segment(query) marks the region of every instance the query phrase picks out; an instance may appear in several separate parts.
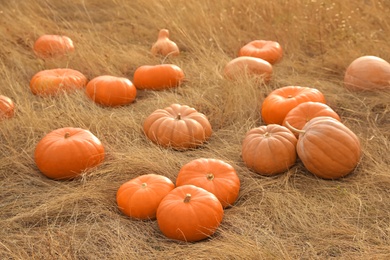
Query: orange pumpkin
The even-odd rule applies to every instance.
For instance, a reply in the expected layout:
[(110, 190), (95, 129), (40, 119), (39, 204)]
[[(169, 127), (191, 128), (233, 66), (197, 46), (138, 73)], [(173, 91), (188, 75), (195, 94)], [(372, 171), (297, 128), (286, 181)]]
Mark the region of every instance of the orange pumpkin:
[(299, 136), (297, 144), (297, 152), (300, 159), (304, 165), (310, 172), (319, 177), (326, 179), (337, 179), (345, 176), (352, 172), (360, 160), (361, 156), (361, 148), (359, 138), (349, 128), (339, 121), (331, 117), (323, 116), (314, 118), (307, 123), (302, 130), (294, 129), (293, 127), (289, 126), (293, 131), (299, 132)]
[(240, 181), (234, 168), (229, 164), (221, 160), (213, 159), (200, 158), (191, 161), (183, 166), (178, 173), (176, 181), (176, 186), (180, 186), (190, 184), (200, 187), (214, 194), (219, 200), (224, 208), (233, 205), (239, 195), (240, 185)]
[(102, 76), (99, 76), (89, 81), (86, 87), (86, 93), (89, 98), (100, 105), (113, 107), (118, 106), (125, 105), (131, 103), (135, 100), (137, 91), (136, 88), (130, 80), (126, 78), (106, 75)]
[(87, 78), (80, 72), (76, 70), (65, 68), (59, 68), (57, 69), (50, 69), (41, 71), (35, 74), (30, 81), (30, 88), (33, 94), (41, 96), (51, 96), (59, 94), (63, 92), (71, 92), (75, 90), (83, 88), (87, 83)]
[(116, 199), (118, 207), (121, 211), (121, 212), (130, 217), (143, 220), (151, 219), (155, 219), (158, 206), (163, 198), (172, 190), (174, 189), (174, 184), (170, 179), (164, 176), (155, 174), (144, 174), (122, 184), (119, 188), (116, 195)]
[(177, 87), (184, 81), (185, 77), (184, 73), (182, 69), (176, 65), (170, 64), (161, 64), (159, 65), (145, 65), (138, 67), (134, 73), (133, 78), (133, 82), (137, 89), (150, 90), (163, 90), (171, 88)]
[[(316, 117), (321, 116), (329, 116), (334, 118), (339, 121), (341, 120), (338, 114), (330, 107), (326, 104), (319, 102), (314, 102), (308, 101), (310, 102), (305, 102), (298, 105), (294, 108), (289, 111), (283, 121), (283, 126), (287, 127), (286, 120), (292, 126), (296, 129), (302, 129), (307, 122)], [(295, 132), (294, 135), (298, 136), (299, 134)]]
[(326, 103), (324, 95), (317, 89), (308, 87), (294, 86), (286, 86), (274, 90), (265, 98), (262, 104), (261, 111), (262, 118), (265, 124), (278, 124), (282, 125), (285, 117), (289, 111), (298, 105), (305, 102), (310, 101), (317, 102)]
[(11, 118), (14, 116), (15, 110), (15, 105), (13, 101), (8, 97), (6, 96), (0, 95), (0, 121), (4, 119)]
[(212, 133), (212, 128), (206, 116), (193, 108), (186, 105), (172, 104), (172, 105), (163, 109), (157, 109), (146, 118), (143, 124), (143, 129), (145, 134), (151, 141), (164, 147), (171, 147), (179, 150), (183, 150), (191, 148), (196, 148), (209, 139)]
[(69, 37), (60, 35), (41, 35), (35, 42), (33, 48), (34, 51), (37, 56), (44, 59), (63, 56), (75, 50), (73, 42)]
[(194, 242), (205, 239), (213, 235), (222, 221), (224, 213), (223, 207), (215, 195), (199, 187), (192, 185), (182, 185), (184, 186), (177, 187), (167, 194), (160, 203), (157, 210), (157, 219), (158, 225), (162, 233), (168, 238), (181, 241)]
[(270, 124), (254, 128), (248, 131), (242, 143), (242, 158), (246, 166), (250, 169), (259, 174), (269, 176), (278, 174), (288, 170), (296, 161), (296, 149), (297, 139), (293, 133), (290, 130), (283, 126), (275, 124)]
[(354, 91), (369, 91), (386, 90), (390, 90), (390, 64), (386, 61), (381, 58), (374, 56), (363, 56), (356, 59), (347, 67), (344, 78), (344, 86), (348, 89)]
[(253, 57), (260, 58), (267, 61), (271, 64), (274, 64), (278, 62), (282, 59), (283, 55), (283, 50), (281, 46), (278, 42), (274, 41), (262, 40), (255, 40), (248, 43), (242, 47), (239, 51), (238, 56), (248, 56)]
[(166, 56), (171, 55), (176, 56), (180, 54), (179, 48), (178, 47), (176, 43), (169, 39), (169, 31), (166, 29), (161, 29), (159, 32), (157, 41), (153, 44), (151, 49), (151, 53), (155, 55), (161, 55)]
[(40, 171), (49, 178), (61, 180), (62, 179), (71, 179), (78, 176), (89, 169), (98, 165), (104, 160), (105, 155), (103, 146), (99, 139), (89, 131), (80, 128), (67, 127), (57, 129), (45, 135), (37, 144), (34, 154), (34, 159), (37, 166)]
[(271, 79), (273, 71), (272, 65), (268, 62), (262, 59), (253, 57), (237, 57), (226, 64), (223, 72), (225, 77), (229, 79), (235, 79), (244, 75), (259, 76), (265, 81), (263, 82), (269, 82)]

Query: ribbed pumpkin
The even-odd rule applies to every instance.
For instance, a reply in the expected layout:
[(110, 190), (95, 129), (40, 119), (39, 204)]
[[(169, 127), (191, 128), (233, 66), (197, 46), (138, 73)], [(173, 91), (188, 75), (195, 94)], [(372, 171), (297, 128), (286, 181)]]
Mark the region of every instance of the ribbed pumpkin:
[(151, 53), (155, 55), (161, 55), (166, 56), (171, 55), (176, 56), (180, 54), (180, 52), (179, 48), (176, 43), (169, 39), (169, 31), (166, 29), (161, 29), (159, 32), (157, 41), (153, 44), (151, 49)]
[(209, 139), (212, 133), (212, 128), (206, 116), (193, 108), (186, 105), (173, 104), (163, 109), (158, 109), (151, 113), (145, 120), (143, 124), (143, 129), (145, 134), (151, 141), (164, 147), (171, 147), (179, 150), (183, 150), (197, 147)]
[(324, 117), (322, 116), (314, 118), (307, 123), (302, 130), (293, 129), (290, 125), (290, 128), (294, 131), (300, 132), (297, 145), (297, 152), (299, 157), (304, 165), (310, 172), (319, 177), (326, 179), (337, 179), (345, 176), (352, 172), (360, 161), (361, 155), (361, 148), (359, 139), (349, 128), (339, 121), (331, 117)]
[(254, 128), (248, 131), (242, 143), (242, 158), (246, 166), (255, 172), (264, 175), (275, 175), (288, 170), (296, 161), (296, 150), (297, 138), (290, 130), (283, 126), (275, 124), (270, 124)]
[(265, 124), (278, 124), (282, 125), (285, 117), (289, 111), (298, 105), (305, 102), (310, 101), (317, 102), (326, 103), (324, 95), (317, 89), (308, 87), (296, 86), (286, 86), (274, 90), (270, 93), (268, 95), (263, 101), (261, 109), (261, 115), (263, 120)]
[(11, 118), (14, 116), (15, 110), (15, 105), (13, 101), (9, 97), (2, 95), (0, 95), (0, 121), (4, 119)]
[(137, 177), (126, 182), (121, 185), (118, 190), (116, 196), (117, 205), (121, 212), (130, 217), (143, 220), (151, 219), (155, 219), (158, 206), (163, 198), (175, 187), (172, 181), (167, 177), (156, 174), (146, 174)]
[(185, 77), (184, 73), (182, 69), (176, 65), (172, 64), (160, 64), (158, 65), (143, 65), (137, 68), (133, 76), (133, 82), (137, 89), (148, 90), (163, 90), (178, 87), (184, 81)]
[[(298, 105), (294, 108), (288, 112), (283, 122), (283, 126), (287, 126), (286, 121), (293, 127), (301, 130), (307, 122), (316, 117), (323, 116), (329, 116), (334, 118), (339, 121), (341, 120), (338, 114), (330, 107), (326, 104), (319, 102), (314, 102), (308, 101), (310, 102), (305, 102)], [(294, 132), (295, 135), (298, 136), (298, 133)]]
[(57, 69), (50, 69), (41, 71), (37, 73), (31, 78), (30, 83), (30, 88), (33, 94), (41, 96), (51, 96), (66, 92), (70, 93), (71, 92), (84, 87), (87, 83), (87, 78), (80, 72), (76, 70), (65, 68), (59, 68)]
[(260, 58), (267, 61), (271, 64), (274, 64), (278, 62), (282, 59), (283, 55), (283, 50), (281, 46), (278, 42), (274, 41), (266, 40), (255, 40), (248, 43), (242, 47), (239, 51), (238, 55), (241, 56), (248, 56), (253, 57)]
[(344, 86), (348, 89), (354, 91), (371, 91), (386, 90), (390, 90), (390, 64), (383, 59), (375, 56), (363, 56), (356, 59), (347, 67), (344, 78)]
[(34, 160), (39, 170), (48, 177), (54, 179), (71, 179), (78, 176), (87, 170), (100, 164), (104, 159), (105, 155), (104, 148), (99, 139), (88, 130), (71, 127), (67, 127), (54, 130), (47, 134), (37, 143), (34, 154)]
[(86, 93), (88, 97), (96, 103), (104, 106), (108, 106), (113, 107), (125, 105), (131, 103), (135, 100), (137, 92), (136, 88), (130, 80), (126, 78), (107, 75), (102, 75), (104, 76), (99, 76), (89, 81), (86, 86)]
[(219, 200), (224, 208), (233, 205), (239, 195), (240, 185), (240, 180), (234, 168), (229, 164), (222, 160), (210, 158), (200, 158), (191, 161), (188, 163), (182, 166), (177, 176), (176, 182), (176, 186), (180, 186), (190, 184), (200, 187), (214, 194)]
[(54, 58), (63, 56), (74, 51), (75, 49), (73, 42), (68, 36), (58, 35), (41, 35), (35, 42), (33, 48), (34, 51), (37, 56), (44, 59), (50, 58)]
[(228, 62), (225, 66), (223, 71), (224, 75), (227, 79), (236, 79), (247, 75), (252, 76), (257, 76), (262, 78), (266, 83), (270, 81), (272, 76), (273, 70), (272, 65), (268, 62), (262, 59), (253, 57), (237, 57)]
[(160, 203), (157, 210), (157, 219), (158, 225), (162, 233), (168, 238), (181, 241), (194, 242), (205, 239), (213, 235), (221, 223), (224, 215), (223, 207), (215, 195), (199, 187), (192, 185), (182, 185), (184, 186), (177, 187), (167, 194)]

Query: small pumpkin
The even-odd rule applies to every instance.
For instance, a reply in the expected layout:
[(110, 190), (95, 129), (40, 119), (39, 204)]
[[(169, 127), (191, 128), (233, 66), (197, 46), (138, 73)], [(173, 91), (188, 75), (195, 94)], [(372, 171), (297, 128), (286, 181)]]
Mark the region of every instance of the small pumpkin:
[(0, 95), (0, 121), (4, 119), (12, 118), (14, 116), (15, 112), (15, 105), (13, 101), (9, 97), (2, 95)]
[(321, 116), (312, 119), (304, 126), (302, 130), (294, 129), (291, 125), (289, 128), (299, 133), (297, 145), (297, 152), (300, 159), (307, 170), (317, 176), (326, 179), (338, 179), (347, 175), (354, 170), (361, 158), (361, 148), (359, 139), (349, 128), (339, 121), (331, 117)]
[(230, 79), (235, 79), (241, 77), (245, 75), (258, 76), (262, 78), (265, 82), (269, 82), (271, 79), (273, 71), (272, 65), (268, 62), (262, 59), (253, 57), (237, 57), (228, 62), (225, 66), (223, 72), (225, 78)]
[(33, 94), (41, 96), (53, 96), (65, 92), (69, 93), (78, 89), (84, 88), (88, 81), (85, 75), (80, 72), (76, 70), (65, 68), (59, 68), (55, 69), (50, 69), (41, 71), (37, 73), (31, 78), (29, 86)]
[(161, 29), (159, 32), (157, 41), (153, 44), (151, 49), (151, 53), (155, 55), (161, 55), (166, 56), (171, 55), (176, 56), (180, 54), (180, 52), (179, 48), (176, 43), (169, 39), (169, 31), (166, 29)]
[(163, 109), (158, 109), (153, 112), (144, 120), (143, 129), (146, 136), (153, 142), (164, 147), (171, 147), (179, 150), (183, 150), (198, 147), (209, 139), (212, 133), (212, 128), (206, 116), (195, 109), (186, 105), (173, 104)]
[(43, 174), (50, 178), (59, 180), (66, 179), (71, 179), (80, 175), (84, 172), (100, 164), (104, 159), (105, 155), (103, 146), (99, 139), (89, 131), (81, 128), (67, 127), (54, 130), (47, 134), (37, 143), (34, 154), (34, 159), (37, 167)]
[(35, 54), (39, 57), (43, 59), (61, 57), (69, 53), (74, 52), (75, 48), (72, 40), (68, 36), (58, 35), (41, 35), (35, 42), (33, 48)]
[(295, 164), (297, 156), (296, 151), (297, 138), (290, 130), (283, 126), (276, 124), (269, 124), (250, 129), (247, 133), (242, 143), (242, 149), (241, 153), (243, 161), (248, 168), (259, 174), (269, 176), (278, 174), (288, 170), (291, 166)]
[(104, 76), (99, 76), (89, 81), (86, 86), (86, 93), (89, 98), (98, 104), (105, 106), (113, 107), (125, 105), (131, 103), (135, 100), (137, 92), (136, 88), (130, 80), (126, 78), (107, 75), (102, 75)]
[(215, 195), (199, 187), (192, 185), (183, 185), (172, 190), (163, 198), (158, 207), (157, 212), (157, 220), (159, 228), (166, 237), (176, 240), (190, 242), (196, 242), (207, 238), (213, 235), (221, 224), (224, 214), (223, 207)]
[[(286, 120), (292, 126), (296, 129), (302, 129), (307, 122), (316, 117), (321, 116), (329, 116), (334, 118), (339, 121), (341, 120), (338, 114), (330, 107), (326, 104), (319, 102), (313, 102), (310, 101), (299, 104), (288, 112), (283, 122), (283, 126), (287, 127)], [(295, 132), (294, 135), (298, 136), (299, 134)]]
[(253, 57), (260, 58), (267, 61), (272, 65), (278, 62), (282, 59), (283, 55), (283, 50), (281, 46), (278, 42), (274, 41), (266, 40), (255, 40), (248, 43), (242, 47), (239, 51), (238, 56), (248, 56)]
[(263, 101), (261, 109), (261, 115), (263, 120), (265, 124), (278, 124), (282, 125), (285, 117), (289, 111), (298, 105), (305, 102), (310, 101), (317, 102), (326, 103), (325, 97), (322, 92), (317, 89), (308, 87), (296, 86), (286, 86), (274, 90), (270, 93), (268, 95)]
[(167, 177), (156, 174), (145, 174), (130, 180), (122, 184), (119, 188), (116, 195), (116, 199), (118, 207), (122, 213), (132, 218), (143, 220), (151, 219), (151, 220), (155, 219), (158, 206), (163, 198), (172, 190), (174, 189), (174, 183)]
[(224, 208), (232, 206), (238, 197), (240, 188), (240, 180), (234, 168), (229, 164), (219, 159), (205, 158), (200, 158), (191, 161), (183, 166), (178, 173), (176, 181), (176, 186), (180, 186), (190, 184), (200, 187), (214, 194), (219, 200)]
[(344, 85), (346, 89), (354, 91), (371, 91), (386, 90), (390, 90), (390, 63), (381, 58), (374, 56), (363, 56), (356, 59), (347, 67), (344, 78)]
[(143, 65), (137, 68), (133, 76), (133, 82), (137, 89), (148, 90), (163, 90), (177, 87), (181, 85), (185, 78), (184, 72), (179, 66), (172, 64), (161, 64), (157, 65)]

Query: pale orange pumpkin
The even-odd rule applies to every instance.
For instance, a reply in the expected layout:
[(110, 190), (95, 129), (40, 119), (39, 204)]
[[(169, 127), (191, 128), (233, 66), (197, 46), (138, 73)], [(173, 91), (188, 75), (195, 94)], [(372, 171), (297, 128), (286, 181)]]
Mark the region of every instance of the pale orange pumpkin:
[(272, 76), (273, 70), (272, 65), (268, 62), (262, 59), (253, 57), (238, 57), (233, 59), (226, 64), (223, 72), (224, 76), (228, 79), (236, 79), (245, 75), (261, 77), (266, 83), (270, 81)]
[(371, 91), (386, 90), (390, 90), (390, 64), (383, 59), (375, 56), (363, 56), (356, 59), (347, 67), (344, 78), (344, 85), (348, 90), (357, 91)]
[(241, 47), (238, 54), (240, 56), (248, 56), (253, 57), (260, 58), (267, 61), (271, 64), (274, 64), (278, 62), (282, 59), (283, 55), (283, 50), (281, 46), (278, 42), (274, 41), (266, 40), (254, 40)]
[(0, 95), (0, 121), (4, 119), (12, 118), (14, 116), (15, 112), (15, 105), (13, 101), (9, 97), (2, 95)]
[(161, 55), (166, 56), (171, 55), (176, 56), (180, 54), (180, 52), (179, 48), (176, 43), (169, 39), (169, 31), (166, 29), (161, 29), (159, 32), (157, 41), (153, 44), (151, 49), (151, 53), (155, 55)]
[(173, 104), (163, 109), (158, 109), (151, 113), (145, 120), (143, 124), (143, 129), (145, 134), (151, 141), (164, 147), (169, 147), (182, 150), (198, 147), (209, 139), (212, 133), (212, 128), (206, 116), (195, 109), (186, 105)]
[(269, 176), (278, 174), (288, 170), (296, 161), (296, 150), (297, 138), (290, 130), (283, 126), (276, 124), (269, 124), (254, 128), (248, 131), (242, 143), (242, 153), (241, 151), (242, 158), (246, 166), (255, 172), (264, 175)]
[(41, 35), (35, 42), (33, 48), (34, 51), (37, 56), (44, 59), (51, 58), (61, 57), (69, 53), (74, 52), (75, 48), (72, 40), (68, 36), (56, 35)]
[(184, 81), (185, 77), (183, 70), (179, 66), (172, 64), (161, 64), (157, 65), (143, 65), (137, 68), (134, 73), (133, 78), (133, 82), (137, 89), (148, 90), (163, 90), (177, 87), (181, 85)]

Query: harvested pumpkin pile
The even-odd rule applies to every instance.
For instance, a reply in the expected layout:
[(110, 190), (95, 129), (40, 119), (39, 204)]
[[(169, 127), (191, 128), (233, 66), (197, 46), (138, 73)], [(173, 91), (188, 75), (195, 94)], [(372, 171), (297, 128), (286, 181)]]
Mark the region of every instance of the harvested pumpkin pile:
[(0, 259), (330, 259), (390, 259), (390, 174), (389, 170), (390, 130), (390, 57), (388, 16), (390, 4), (384, 1), (354, 3), (326, 1), (178, 1), (75, 0), (65, 1), (54, 0), (47, 4), (40, 1), (9, 1), (3, 5), (0, 14), (0, 30), (3, 43), (0, 53), (2, 67), (0, 81)]

